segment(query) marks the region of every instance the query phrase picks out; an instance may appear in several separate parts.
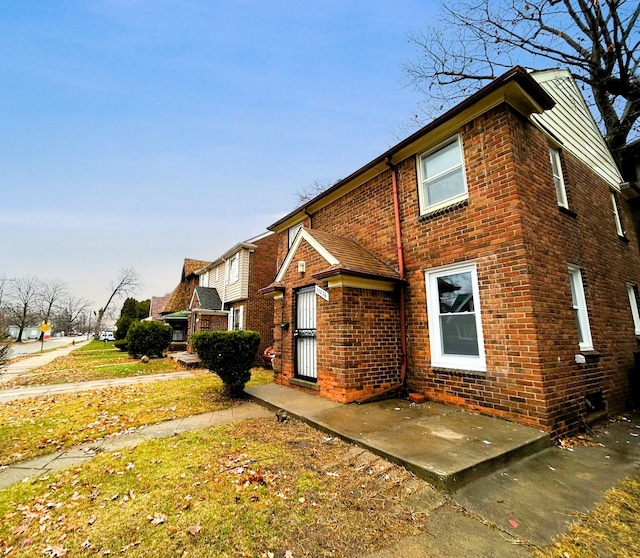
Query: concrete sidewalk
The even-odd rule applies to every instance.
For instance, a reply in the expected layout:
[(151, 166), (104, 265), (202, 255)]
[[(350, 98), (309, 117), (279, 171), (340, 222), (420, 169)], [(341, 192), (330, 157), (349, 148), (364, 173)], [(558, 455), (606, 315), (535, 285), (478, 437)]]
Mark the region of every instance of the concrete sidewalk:
[(31, 355), (22, 357), (17, 361), (0, 368), (0, 386), (9, 381), (17, 376), (25, 374), (34, 369), (47, 364), (59, 357), (67, 355), (74, 350), (88, 343), (88, 341), (77, 342), (77, 343), (40, 353), (34, 353)]
[(0, 472), (0, 490), (19, 482), (82, 463), (91, 459), (99, 452), (115, 451), (126, 447), (131, 447), (151, 439), (169, 437), (184, 432), (211, 427), (220, 424), (249, 419), (265, 418), (273, 415), (264, 408), (254, 403), (245, 403), (229, 409), (192, 416), (137, 428), (127, 433), (105, 437), (79, 445), (67, 450), (57, 452), (31, 460), (10, 465)]
[(54, 384), (11, 389), (0, 390), (0, 402), (40, 396), (51, 395), (63, 393), (74, 393), (120, 386), (154, 382), (158, 381), (183, 378), (193, 377), (192, 373), (188, 371), (179, 371), (175, 372), (148, 375), (144, 376), (134, 376), (125, 378), (109, 379), (81, 382), (71, 382), (63, 384)]
[(327, 432), (332, 433), (406, 467), (418, 475), (451, 492), (449, 496), (435, 491), (426, 491), (414, 499), (413, 505), (429, 514), (423, 535), (402, 540), (394, 546), (373, 554), (368, 558), (389, 558), (409, 556), (413, 558), (442, 558), (454, 556), (481, 558), (530, 556), (533, 547), (547, 545), (552, 538), (565, 531), (570, 524), (601, 501), (603, 493), (640, 466), (640, 414), (632, 413), (599, 426), (589, 440), (567, 450), (550, 445), (548, 436), (536, 430), (430, 402), (418, 406), (399, 399), (361, 405), (341, 405), (282, 386), (271, 384), (245, 389), (254, 399), (272, 409), (281, 409)]

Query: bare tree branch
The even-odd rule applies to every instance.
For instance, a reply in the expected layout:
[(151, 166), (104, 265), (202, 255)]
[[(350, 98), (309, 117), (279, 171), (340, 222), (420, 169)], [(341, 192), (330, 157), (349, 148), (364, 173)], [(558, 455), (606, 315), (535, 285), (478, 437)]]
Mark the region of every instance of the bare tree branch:
[(118, 298), (131, 296), (137, 293), (141, 289), (141, 284), (137, 272), (132, 268), (121, 268), (117, 277), (110, 285), (110, 295), (106, 303), (98, 312), (94, 331), (99, 334), (104, 316), (108, 313), (113, 302)]
[(638, 71), (640, 60), (640, 3), (636, 0), (460, 0), (442, 6), (442, 14), (437, 24), (428, 26), (420, 33), (411, 35), (410, 39), (417, 47), (416, 59), (403, 66), (409, 83), (426, 96), (431, 113), (426, 116), (432, 117), (438, 108), (448, 108), (515, 64), (531, 67), (563, 66), (571, 70), (576, 80), (588, 86), (587, 100), (595, 110), (607, 142), (617, 161), (626, 142), (640, 134), (640, 78)]

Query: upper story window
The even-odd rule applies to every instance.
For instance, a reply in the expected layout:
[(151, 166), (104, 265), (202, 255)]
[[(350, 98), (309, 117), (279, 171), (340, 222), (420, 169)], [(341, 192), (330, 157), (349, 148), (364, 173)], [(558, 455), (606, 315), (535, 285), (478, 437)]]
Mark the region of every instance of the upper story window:
[(208, 287), (209, 283), (209, 272), (207, 272), (199, 276), (199, 285), (201, 286)]
[(468, 194), (463, 162), (463, 156), (461, 139), (458, 135), (430, 150), (420, 155), (418, 168), (420, 208), (421, 214), (432, 212), (467, 198)]
[(593, 350), (593, 346), (584, 290), (581, 269), (578, 267), (571, 265), (568, 268), (571, 288), (572, 304), (577, 326), (579, 339), (579, 344), (580, 350)]
[(290, 248), (296, 236), (301, 229), (302, 229), (303, 225), (304, 224), (300, 223), (288, 229), (288, 247)]
[(219, 280), (219, 267), (218, 265), (215, 269), (215, 281), (218, 282)]
[(239, 252), (234, 255), (227, 261), (226, 274), (226, 284), (228, 285), (237, 282), (239, 278)]
[(549, 151), (554, 183), (556, 192), (558, 205), (568, 209), (568, 203), (563, 175), (559, 149), (549, 147)]
[(611, 195), (612, 207), (616, 228), (617, 234), (624, 238), (625, 234), (622, 224), (621, 218), (618, 207), (615, 193), (611, 190), (610, 195)]
[(627, 283), (627, 290), (631, 311), (635, 334), (640, 336), (640, 315), (638, 307), (637, 290), (637, 286), (632, 283)]
[(486, 371), (485, 355), (481, 321), (478, 283), (475, 263), (465, 263), (440, 268), (426, 272), (428, 319), (432, 366), (437, 367), (477, 371)]

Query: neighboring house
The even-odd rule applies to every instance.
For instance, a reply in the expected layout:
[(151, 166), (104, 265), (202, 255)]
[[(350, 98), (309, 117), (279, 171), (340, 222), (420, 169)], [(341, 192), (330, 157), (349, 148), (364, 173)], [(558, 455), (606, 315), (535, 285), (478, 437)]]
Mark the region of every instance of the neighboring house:
[(185, 259), (183, 266), (180, 282), (171, 294), (160, 313), (161, 315), (160, 319), (169, 325), (173, 328), (173, 334), (172, 343), (169, 348), (172, 350), (186, 350), (188, 341), (188, 308), (193, 292), (199, 281), (199, 277), (196, 271), (209, 263), (205, 261), (190, 259)]
[(272, 344), (273, 306), (270, 301), (258, 293), (258, 289), (271, 281), (277, 270), (277, 237), (271, 231), (257, 237), (236, 245), (213, 262), (203, 267), (196, 272), (199, 277), (199, 286), (195, 288), (189, 304), (189, 329), (191, 333), (210, 330), (226, 330), (241, 329), (259, 331), (262, 341), (256, 358), (260, 361), (263, 350)]
[(342, 402), (363, 401), (405, 386), (432, 399), (531, 425), (558, 435), (575, 432), (583, 423), (626, 408), (640, 332), (637, 285), (640, 280), (640, 254), (627, 199), (638, 194), (624, 184), (570, 73), (563, 71), (529, 73), (516, 67), (368, 164), (269, 227), (278, 236), (280, 267), (274, 281), (260, 291), (273, 297), (276, 382)]
[(153, 296), (152, 295), (149, 312), (149, 316), (144, 320), (149, 321), (156, 320), (160, 320), (162, 316), (162, 312), (165, 306), (171, 297), (172, 293), (168, 293), (161, 297)]

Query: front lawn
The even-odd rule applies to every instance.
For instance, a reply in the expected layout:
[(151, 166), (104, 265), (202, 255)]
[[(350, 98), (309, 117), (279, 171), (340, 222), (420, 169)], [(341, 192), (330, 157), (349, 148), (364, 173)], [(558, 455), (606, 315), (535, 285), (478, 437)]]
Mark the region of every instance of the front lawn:
[(139, 558), (153, 556), (223, 557), (284, 557), (359, 556), (419, 532), (425, 515), (410, 506), (410, 495), (429, 486), (406, 471), (294, 420), (278, 423), (272, 418), (193, 431), (170, 439), (153, 440), (123, 451), (100, 455), (88, 463), (0, 491), (0, 555), (12, 558), (39, 556), (123, 556)]
[[(54, 395), (0, 403), (0, 465), (5, 465), (52, 452), (107, 435), (125, 431), (140, 426), (226, 408), (237, 403), (221, 395), (222, 383), (216, 374), (201, 371), (192, 378), (178, 379), (76, 393)], [(252, 370), (252, 378), (248, 386), (272, 382), (272, 372), (261, 368)]]
[(170, 372), (182, 369), (179, 365), (169, 358), (153, 359), (145, 364), (114, 347), (114, 343), (95, 340), (73, 351), (66, 356), (56, 358), (48, 364), (38, 368), (27, 374), (17, 377), (4, 385), (3, 389), (41, 385), (45, 385), (146, 375)]

